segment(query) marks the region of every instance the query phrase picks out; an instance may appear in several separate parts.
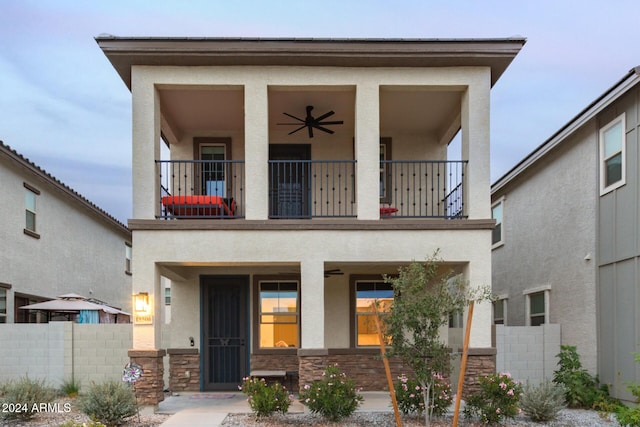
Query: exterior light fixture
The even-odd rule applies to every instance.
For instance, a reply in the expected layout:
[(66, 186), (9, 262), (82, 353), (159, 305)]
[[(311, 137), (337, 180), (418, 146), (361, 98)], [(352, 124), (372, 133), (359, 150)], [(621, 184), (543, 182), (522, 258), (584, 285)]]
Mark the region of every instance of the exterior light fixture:
[(146, 292), (140, 292), (133, 295), (134, 303), (134, 311), (138, 313), (145, 312), (149, 312), (149, 294)]

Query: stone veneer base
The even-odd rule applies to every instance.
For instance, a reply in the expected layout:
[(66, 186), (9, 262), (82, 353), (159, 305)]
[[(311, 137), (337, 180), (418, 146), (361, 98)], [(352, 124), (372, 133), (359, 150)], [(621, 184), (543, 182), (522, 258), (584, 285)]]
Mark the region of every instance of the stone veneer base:
[(165, 399), (163, 394), (164, 384), (163, 379), (164, 371), (163, 358), (166, 354), (165, 350), (159, 349), (140, 350), (136, 349), (132, 349), (127, 352), (131, 362), (140, 365), (143, 371), (142, 377), (135, 383), (135, 392), (139, 404), (144, 405), (156, 405)]

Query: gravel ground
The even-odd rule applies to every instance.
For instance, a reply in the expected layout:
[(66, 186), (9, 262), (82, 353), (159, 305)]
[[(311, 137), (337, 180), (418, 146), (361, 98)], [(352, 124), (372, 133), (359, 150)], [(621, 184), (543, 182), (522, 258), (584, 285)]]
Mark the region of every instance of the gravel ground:
[[(74, 399), (64, 398), (56, 400), (58, 411), (43, 412), (39, 413), (29, 421), (7, 420), (0, 419), (0, 426), (5, 427), (20, 427), (24, 426), (33, 427), (56, 427), (66, 422), (71, 421), (82, 423), (91, 421), (89, 417), (80, 411)], [(140, 417), (134, 416), (127, 420), (122, 426), (127, 427), (156, 427), (163, 423), (169, 416), (164, 414), (141, 414)]]
[[(375, 427), (379, 426), (390, 427), (396, 425), (393, 413), (362, 412), (340, 422), (335, 423), (325, 422), (322, 418), (308, 414), (288, 414), (284, 416), (280, 415), (262, 419), (258, 419), (252, 414), (229, 414), (222, 425), (226, 427), (271, 427), (280, 426), (347, 427)], [(556, 420), (548, 423), (538, 423), (528, 420), (523, 414), (513, 420), (509, 420), (501, 426), (507, 427), (511, 426), (560, 427), (620, 427), (619, 423), (612, 417), (603, 420), (596, 411), (565, 409), (560, 412)], [(402, 417), (403, 426), (407, 427), (424, 426), (424, 419), (420, 418)], [(452, 416), (446, 416), (441, 419), (432, 421), (431, 425), (439, 427), (452, 426)], [(484, 425), (478, 422), (468, 422), (460, 418), (458, 426), (477, 427)]]

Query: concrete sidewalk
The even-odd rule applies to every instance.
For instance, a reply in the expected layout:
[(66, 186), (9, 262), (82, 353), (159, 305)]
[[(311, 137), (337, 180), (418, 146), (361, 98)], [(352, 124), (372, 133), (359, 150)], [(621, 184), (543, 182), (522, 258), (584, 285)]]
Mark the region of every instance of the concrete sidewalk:
[[(188, 427), (204, 425), (211, 426), (219, 426), (229, 413), (251, 413), (245, 395), (240, 392), (207, 392), (205, 393), (182, 393), (170, 396), (158, 405), (157, 413), (174, 414), (163, 423), (161, 427), (176, 427), (181, 426)], [(364, 400), (356, 412), (393, 412), (388, 392), (361, 392)], [(304, 407), (299, 401), (293, 400), (288, 412), (304, 412)]]

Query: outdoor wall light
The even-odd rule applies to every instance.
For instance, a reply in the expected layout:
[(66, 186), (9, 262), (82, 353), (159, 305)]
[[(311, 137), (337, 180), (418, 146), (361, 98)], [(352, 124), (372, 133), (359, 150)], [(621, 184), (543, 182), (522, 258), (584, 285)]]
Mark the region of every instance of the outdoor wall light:
[(148, 312), (149, 310), (149, 294), (146, 292), (140, 292), (138, 293), (133, 295), (134, 301), (134, 310), (137, 312)]

